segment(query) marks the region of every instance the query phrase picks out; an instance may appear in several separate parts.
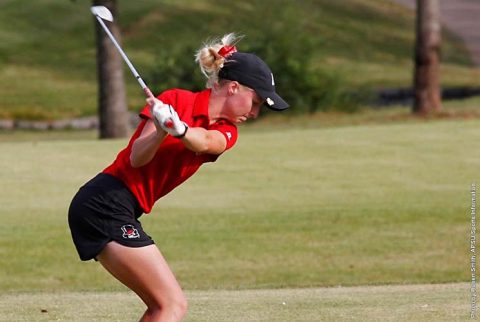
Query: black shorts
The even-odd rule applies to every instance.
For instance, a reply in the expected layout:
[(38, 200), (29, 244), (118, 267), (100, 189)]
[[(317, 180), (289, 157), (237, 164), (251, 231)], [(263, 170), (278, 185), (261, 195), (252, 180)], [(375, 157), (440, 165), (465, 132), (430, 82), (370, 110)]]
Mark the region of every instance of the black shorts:
[(94, 259), (110, 241), (115, 241), (123, 245), (131, 247), (142, 247), (155, 243), (143, 230), (138, 218), (144, 213), (137, 200), (127, 187), (118, 179), (110, 175), (101, 173), (81, 187), (71, 202), (68, 215), (68, 220), (73, 241), (81, 260), (87, 260)]

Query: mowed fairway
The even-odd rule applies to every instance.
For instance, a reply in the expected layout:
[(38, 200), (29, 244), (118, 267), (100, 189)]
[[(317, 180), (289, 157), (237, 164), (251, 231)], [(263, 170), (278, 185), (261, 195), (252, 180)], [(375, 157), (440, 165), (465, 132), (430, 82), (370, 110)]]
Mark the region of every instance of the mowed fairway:
[[(468, 293), (469, 286), (466, 282), (455, 284), (380, 286), (325, 288), (249, 290), (226, 290), (186, 291), (190, 306), (189, 313), (185, 321), (222, 322), (229, 321), (234, 322), (256, 321), (271, 322), (302, 321), (410, 321), (469, 321), (470, 311)], [(0, 321), (74, 321), (78, 322), (91, 321), (137, 321), (144, 306), (134, 294), (129, 292), (63, 292), (59, 293), (20, 293), (8, 295), (0, 295)]]
[[(343, 312), (339, 320), (367, 320), (376, 315), (375, 308), (367, 314), (364, 303), (383, 308), (383, 319), (411, 320), (412, 312), (429, 312), (432, 307), (418, 300), (424, 296), (439, 296), (436, 308), (460, 319), (468, 317), (468, 302), (470, 218), (470, 184), (480, 179), (480, 120), (456, 121), (451, 120), (382, 125), (368, 125), (325, 128), (276, 127), (268, 129), (242, 128), (238, 145), (213, 164), (208, 164), (187, 183), (160, 201), (151, 215), (141, 217), (144, 227), (163, 252), (189, 296), (192, 304), (191, 321), (214, 321), (217, 309), (221, 322), (232, 309), (232, 320), (249, 320), (247, 307), (253, 310), (253, 321), (282, 321), (282, 310), (293, 309), (286, 300), (286, 307), (273, 294), (277, 291), (223, 291), (228, 290), (284, 288), (278, 294), (303, 294), (297, 302), (302, 309), (291, 320), (308, 320), (317, 314), (332, 318)], [(1, 302), (31, 305), (38, 299), (59, 306), (58, 319), (71, 320), (70, 304), (80, 305), (85, 313), (84, 302), (101, 308), (99, 313), (89, 312), (88, 320), (124, 320), (115, 308), (122, 308), (129, 320), (140, 316), (141, 304), (129, 293), (111, 293), (125, 290), (94, 262), (79, 263), (70, 239), (66, 218), (69, 202), (79, 186), (111, 162), (126, 140), (106, 141), (83, 140), (45, 141), (33, 141), (0, 143), (0, 215), (2, 219), (0, 289), (7, 293)], [(350, 290), (371, 290), (371, 297), (362, 295), (345, 298), (329, 289), (315, 289), (315, 287), (391, 284), (423, 284), (464, 282), (438, 290), (419, 285), (420, 295), (409, 295), (409, 288), (354, 288)], [(2, 304), (0, 316), (10, 316), (9, 320), (35, 320), (29, 311)], [(390, 303), (387, 298), (382, 291), (392, 294)], [(133, 304), (131, 310), (122, 304)], [(108, 299), (118, 297), (118, 303)]]

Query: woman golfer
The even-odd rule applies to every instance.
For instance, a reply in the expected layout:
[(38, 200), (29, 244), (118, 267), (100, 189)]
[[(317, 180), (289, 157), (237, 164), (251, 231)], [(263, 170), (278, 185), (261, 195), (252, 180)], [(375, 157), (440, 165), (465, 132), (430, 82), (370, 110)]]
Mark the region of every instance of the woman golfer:
[(156, 201), (193, 175), (203, 163), (215, 161), (219, 155), (232, 147), (238, 138), (236, 124), (258, 116), (260, 108), (263, 103), (273, 110), (284, 110), (289, 106), (275, 91), (273, 74), (265, 63), (254, 54), (238, 52), (233, 45), (236, 39), (232, 33), (220, 40), (206, 45), (197, 52), (196, 57), (202, 71), (208, 78), (207, 89), (197, 92), (175, 89), (165, 91), (155, 99), (147, 99), (147, 104), (140, 114), (141, 122), (126, 147), (118, 155), (111, 165), (79, 189), (70, 206), (68, 219), (73, 240), (81, 260), (96, 259), (117, 279), (136, 293), (147, 304), (147, 309), (140, 321), (180, 321), (186, 313), (187, 303), (181, 288), (154, 241), (144, 231), (138, 219), (143, 213), (149, 213)]

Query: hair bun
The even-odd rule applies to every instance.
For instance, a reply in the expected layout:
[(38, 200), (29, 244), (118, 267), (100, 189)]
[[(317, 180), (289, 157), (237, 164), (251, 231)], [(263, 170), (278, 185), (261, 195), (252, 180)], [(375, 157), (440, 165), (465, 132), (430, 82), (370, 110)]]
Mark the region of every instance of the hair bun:
[(207, 88), (213, 87), (213, 84), (218, 81), (218, 73), (227, 58), (236, 51), (235, 44), (242, 38), (237, 36), (233, 32), (225, 35), (220, 39), (215, 39), (204, 44), (197, 52), (195, 56), (195, 61), (199, 63), (200, 68), (202, 72), (207, 78)]

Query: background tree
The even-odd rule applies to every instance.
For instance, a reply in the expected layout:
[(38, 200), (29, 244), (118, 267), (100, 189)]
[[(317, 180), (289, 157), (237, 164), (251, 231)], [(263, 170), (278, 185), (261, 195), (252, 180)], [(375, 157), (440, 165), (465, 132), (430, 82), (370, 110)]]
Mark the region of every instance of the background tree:
[(415, 58), (414, 83), (414, 88), (415, 96), (413, 108), (413, 113), (424, 115), (441, 110), (441, 91), (439, 83), (439, 69), (441, 36), (439, 0), (417, 0), (416, 33)]
[[(130, 134), (130, 128), (123, 71), (123, 62), (120, 55), (112, 42), (95, 19), (94, 19), (96, 34), (97, 60), (99, 95), (98, 107), (100, 126), (99, 138), (114, 138), (125, 137)], [(119, 29), (115, 22), (117, 19), (117, 4), (116, 0), (93, 0), (93, 6), (101, 5), (107, 7), (112, 13), (114, 17), (114, 22), (109, 23), (109, 29), (120, 43), (120, 34)]]

